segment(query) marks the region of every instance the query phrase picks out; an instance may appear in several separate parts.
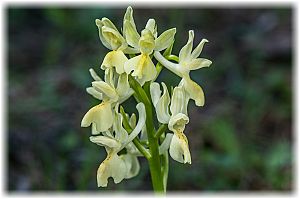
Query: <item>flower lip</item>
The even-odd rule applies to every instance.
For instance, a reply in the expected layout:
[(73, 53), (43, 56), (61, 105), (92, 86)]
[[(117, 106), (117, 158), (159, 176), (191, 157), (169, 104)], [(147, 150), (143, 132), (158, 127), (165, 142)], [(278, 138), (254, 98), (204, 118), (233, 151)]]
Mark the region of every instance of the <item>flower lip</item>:
[(111, 177), (113, 178), (114, 182), (115, 183), (119, 183), (125, 178), (127, 169), (126, 166), (125, 162), (120, 158), (118, 154), (114, 152), (110, 152), (107, 157), (100, 165), (97, 171), (97, 181), (98, 187), (106, 187), (108, 183), (108, 178)]
[(87, 127), (91, 125), (92, 123), (96, 125), (96, 129), (98, 132), (102, 132), (107, 130), (112, 126), (113, 122), (113, 116), (111, 108), (111, 103), (107, 102), (102, 102), (102, 103), (91, 108), (84, 116), (81, 122), (81, 126), (83, 127)]

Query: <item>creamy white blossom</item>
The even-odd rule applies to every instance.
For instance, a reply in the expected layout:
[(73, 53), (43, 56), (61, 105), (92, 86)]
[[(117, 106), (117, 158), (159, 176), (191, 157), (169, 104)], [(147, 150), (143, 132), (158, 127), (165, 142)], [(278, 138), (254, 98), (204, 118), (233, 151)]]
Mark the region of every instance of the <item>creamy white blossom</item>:
[(93, 71), (95, 70), (90, 70), (91, 74), (95, 81), (92, 82), (92, 87), (87, 88), (87, 92), (96, 98), (103, 101), (100, 104), (93, 107), (85, 114), (82, 120), (81, 125), (83, 127), (89, 127), (92, 123), (92, 130), (93, 134), (98, 134), (98, 132), (102, 132), (108, 130), (112, 126), (114, 117), (113, 118), (113, 113), (112, 109), (116, 103), (121, 103), (125, 100), (132, 95), (133, 91), (130, 87), (128, 81), (128, 77), (126, 73), (119, 75), (111, 68), (107, 68), (105, 72), (105, 81), (102, 81), (100, 77)]
[(154, 19), (149, 19), (144, 29), (142, 30), (140, 35), (137, 31), (133, 17), (133, 12), (130, 6), (125, 14), (123, 27), (124, 27), (123, 33), (128, 44), (136, 50), (141, 53), (141, 54), (132, 58), (125, 62), (124, 68), (126, 73), (129, 74), (133, 71), (132, 76), (136, 77), (138, 82), (142, 85), (146, 82), (152, 80), (156, 77), (157, 73), (155, 66), (150, 57), (153, 51), (160, 51), (165, 49), (170, 46), (174, 39), (174, 36), (176, 32), (175, 28), (170, 29), (164, 32), (157, 38), (157, 31), (156, 24)]
[(191, 70), (194, 70), (210, 66), (212, 62), (210, 60), (203, 58), (196, 58), (201, 54), (204, 44), (208, 42), (208, 40), (204, 39), (200, 42), (196, 48), (192, 52), (194, 36), (194, 33), (191, 29), (189, 32), (189, 38), (187, 43), (181, 50), (179, 54), (179, 63), (177, 64), (169, 61), (161, 55), (161, 53), (156, 51), (154, 54), (155, 58), (164, 66), (177, 75), (183, 78), (180, 83), (185, 89), (189, 95), (190, 98), (194, 100), (197, 106), (203, 106), (205, 100), (203, 91), (201, 87), (191, 79), (189, 74)]
[[(141, 167), (138, 158), (144, 156), (149, 162), (149, 167), (155, 190), (166, 190), (168, 170), (168, 154), (177, 162), (191, 164), (191, 155), (187, 138), (184, 132), (186, 126), (189, 122), (187, 107), (190, 99), (194, 100), (197, 106), (204, 106), (204, 94), (202, 88), (190, 78), (190, 71), (210, 66), (212, 62), (204, 58), (198, 58), (207, 40), (203, 38), (193, 51), (194, 31), (189, 31), (188, 41), (181, 49), (178, 57), (172, 54), (172, 49), (176, 32), (175, 28), (168, 29), (159, 35), (155, 19), (149, 19), (142, 30), (138, 31), (134, 21), (132, 8), (128, 6), (123, 19), (123, 27), (120, 32), (115, 25), (108, 18), (96, 19), (100, 41), (109, 51), (105, 56), (99, 68), (104, 71), (104, 80), (92, 69), (88, 69), (93, 80), (85, 91), (101, 102), (89, 110), (83, 117), (81, 123), (82, 128), (91, 126), (90, 141), (105, 148), (107, 155), (100, 165), (97, 171), (97, 183), (99, 187), (107, 187), (109, 177), (117, 184), (124, 179), (128, 179), (138, 175)], [(169, 92), (168, 87), (164, 82), (160, 84), (154, 81), (158, 76), (163, 66), (182, 78), (177, 86)], [(136, 108), (139, 114), (127, 114), (122, 106), (119, 111), (119, 105), (127, 100), (132, 95), (137, 102)], [(159, 62), (156, 68), (152, 60), (153, 56)], [(178, 63), (171, 62), (169, 59), (178, 61)], [(155, 127), (157, 122), (159, 126)]]
[[(163, 95), (161, 97), (161, 92), (159, 84), (156, 82), (152, 82), (150, 85), (150, 90), (152, 102), (155, 108), (157, 116), (158, 121), (164, 124), (168, 124), (168, 127), (174, 134), (170, 142), (170, 156), (175, 160), (182, 163), (191, 163), (191, 157), (188, 145), (188, 141), (186, 137), (183, 132), (185, 128), (185, 126), (189, 121), (187, 114), (187, 108), (189, 99), (186, 92), (182, 86), (175, 87), (172, 96), (170, 104), (170, 99), (168, 91), (166, 86), (162, 81), (162, 84), (164, 91)], [(171, 115), (169, 112), (170, 109)]]
[(100, 165), (97, 172), (97, 180), (98, 186), (106, 187), (108, 182), (108, 178), (111, 177), (113, 178), (115, 183), (119, 183), (125, 178), (130, 178), (136, 175), (139, 169), (139, 165), (137, 161), (136, 156), (134, 149), (128, 150), (129, 154), (119, 156), (118, 153), (120, 151), (125, 147), (130, 147), (129, 143), (140, 133), (145, 123), (146, 118), (145, 109), (144, 105), (140, 102), (136, 107), (139, 113), (139, 119), (137, 124), (129, 136), (126, 131), (122, 126), (123, 117), (118, 111), (118, 104), (115, 108), (115, 113), (114, 111), (115, 118), (113, 128), (109, 131), (104, 132), (103, 135), (95, 136), (90, 136), (90, 141), (99, 145), (105, 147), (107, 154), (106, 158)]

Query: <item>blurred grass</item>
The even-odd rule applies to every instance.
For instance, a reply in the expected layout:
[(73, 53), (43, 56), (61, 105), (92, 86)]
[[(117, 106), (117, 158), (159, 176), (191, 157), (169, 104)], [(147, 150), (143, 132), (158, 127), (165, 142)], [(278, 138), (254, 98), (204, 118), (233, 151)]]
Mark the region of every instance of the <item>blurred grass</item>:
[[(186, 8), (158, 9), (134, 8), (134, 15), (139, 31), (143, 28), (148, 18), (152, 17), (157, 20), (159, 33), (168, 28), (176, 27), (177, 31), (174, 52), (178, 53), (187, 40), (187, 30), (195, 29), (195, 42), (199, 42), (204, 37), (210, 41), (201, 55), (214, 61), (212, 67), (192, 72), (191, 77), (202, 86), (206, 95), (206, 106), (197, 109), (192, 102), (189, 110), (190, 122), (185, 131), (189, 140), (192, 156), (192, 165), (184, 165), (171, 160), (168, 190), (273, 190), (288, 191), (293, 189), (293, 157), (292, 148), (293, 144), (292, 125), (292, 26), (291, 21), (292, 11), (291, 7), (273, 8), (259, 8), (198, 9)], [(105, 150), (89, 142), (89, 129), (80, 128), (80, 121), (85, 112), (98, 102), (85, 92), (85, 88), (90, 85), (91, 79), (87, 70), (91, 67), (97, 70), (104, 56), (108, 52), (99, 41), (97, 29), (94, 23), (95, 18), (109, 17), (120, 28), (125, 8), (115, 9), (99, 7), (79, 9), (75, 8), (34, 8), (9, 7), (7, 11), (8, 32), (8, 160), (7, 189), (11, 191), (70, 190), (99, 190), (96, 186), (96, 171), (105, 154)], [(141, 159), (141, 170), (138, 176), (115, 185), (110, 180), (108, 188), (102, 190), (151, 190), (151, 183), (147, 163)], [(164, 69), (158, 80), (176, 86), (180, 79)], [(135, 110), (133, 100), (126, 102), (128, 112)]]

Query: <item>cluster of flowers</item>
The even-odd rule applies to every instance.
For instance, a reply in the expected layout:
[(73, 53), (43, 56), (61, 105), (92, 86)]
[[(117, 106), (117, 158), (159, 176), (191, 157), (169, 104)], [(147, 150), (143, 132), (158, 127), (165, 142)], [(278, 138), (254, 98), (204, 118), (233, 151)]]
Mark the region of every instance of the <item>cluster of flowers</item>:
[[(204, 106), (204, 94), (200, 86), (192, 80), (189, 75), (190, 71), (209, 66), (212, 62), (208, 59), (198, 58), (207, 40), (203, 39), (193, 51), (193, 43), (194, 35), (193, 31), (189, 31), (189, 35), (188, 42), (182, 48), (179, 54), (178, 63), (171, 62), (160, 53), (172, 45), (173, 45), (176, 29), (174, 28), (165, 31), (160, 35), (157, 34), (157, 27), (154, 19), (149, 19), (144, 29), (139, 34), (134, 21), (132, 8), (128, 7), (124, 16), (122, 35), (112, 22), (108, 18), (97, 19), (96, 24), (99, 30), (99, 37), (104, 46), (111, 50), (106, 55), (100, 68), (105, 71), (104, 81), (99, 77), (93, 69), (90, 69), (90, 73), (93, 79), (92, 86), (86, 89), (89, 94), (101, 101), (101, 103), (91, 108), (84, 116), (81, 123), (81, 127), (86, 127), (91, 126), (92, 134), (89, 141), (105, 147), (107, 154), (106, 158), (99, 167), (97, 173), (97, 180), (98, 186), (107, 186), (108, 178), (112, 177), (117, 184), (125, 178), (130, 178), (138, 174), (140, 167), (137, 157), (142, 155), (133, 143), (133, 139), (147, 140), (147, 136), (145, 127), (146, 117), (145, 105), (141, 102), (137, 104), (138, 116), (138, 122), (136, 115), (121, 114), (119, 105), (128, 99), (134, 92), (129, 83), (129, 76), (133, 77), (142, 87), (147, 82), (151, 81), (150, 88), (151, 100), (156, 112), (157, 120), (162, 124), (167, 124), (168, 129), (174, 133), (168, 133), (159, 149), (161, 154), (169, 149), (170, 156), (175, 160), (182, 163), (191, 163), (191, 157), (187, 139), (183, 132), (189, 120), (187, 109), (188, 103), (190, 99), (194, 100), (197, 106)], [(153, 81), (158, 77), (159, 72), (152, 61), (153, 56), (163, 66), (182, 78), (178, 86), (175, 87), (170, 95), (166, 85), (162, 81), (163, 94), (161, 89), (160, 84)], [(128, 120), (132, 131), (128, 132), (124, 127), (124, 120)], [(126, 153), (118, 154), (125, 147)]]

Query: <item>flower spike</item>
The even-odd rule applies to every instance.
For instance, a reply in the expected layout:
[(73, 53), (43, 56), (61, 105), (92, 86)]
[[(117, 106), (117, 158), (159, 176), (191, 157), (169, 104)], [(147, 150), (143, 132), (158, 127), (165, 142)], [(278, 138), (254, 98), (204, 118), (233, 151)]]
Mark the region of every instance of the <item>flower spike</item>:
[[(106, 150), (106, 157), (99, 165), (96, 176), (98, 187), (108, 187), (108, 178), (112, 178), (114, 183), (119, 183), (125, 179), (129, 179), (137, 175), (141, 168), (138, 157), (145, 157), (148, 161), (153, 187), (157, 191), (166, 191), (169, 165), (169, 156), (175, 161), (186, 164), (191, 164), (191, 156), (188, 139), (184, 132), (186, 126), (189, 122), (188, 109), (189, 99), (193, 100), (197, 106), (203, 106), (205, 101), (204, 93), (201, 87), (189, 77), (191, 71), (210, 66), (212, 62), (208, 59), (199, 57), (208, 40), (203, 38), (194, 49), (194, 31), (190, 30), (188, 34), (188, 39), (186, 43), (181, 49), (178, 56), (171, 54), (175, 40), (176, 28), (171, 28), (158, 34), (157, 20), (150, 18), (143, 29), (138, 30), (134, 20), (133, 10), (130, 5), (126, 10), (123, 19), (123, 27), (118, 29), (111, 20), (105, 17), (95, 20), (98, 31), (100, 41), (109, 50), (98, 68), (104, 71), (104, 78), (100, 77), (93, 68), (88, 69), (92, 78), (91, 85), (85, 91), (100, 102), (89, 109), (83, 117), (81, 123), (82, 127), (91, 127), (90, 141)], [(167, 85), (164, 80), (160, 83), (155, 82), (164, 66), (182, 79), (178, 85)], [(125, 102), (132, 96), (138, 102), (135, 107), (138, 113), (126, 113), (123, 107), (127, 107)]]

